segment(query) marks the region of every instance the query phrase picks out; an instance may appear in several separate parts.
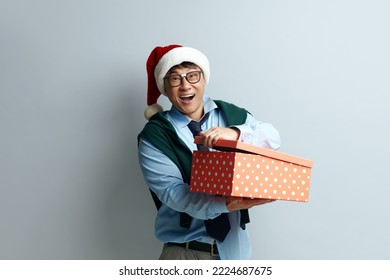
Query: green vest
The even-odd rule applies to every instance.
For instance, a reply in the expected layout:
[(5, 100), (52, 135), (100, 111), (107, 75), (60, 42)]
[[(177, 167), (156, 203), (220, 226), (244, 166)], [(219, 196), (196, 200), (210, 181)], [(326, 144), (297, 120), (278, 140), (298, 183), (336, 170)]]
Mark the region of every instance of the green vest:
[[(182, 140), (178, 136), (174, 128), (165, 116), (167, 112), (159, 112), (152, 116), (138, 136), (138, 144), (140, 137), (145, 139), (162, 152), (170, 159), (174, 162), (179, 169), (185, 183), (190, 184), (191, 169), (192, 161), (192, 152)], [(246, 120), (248, 111), (233, 104), (218, 100), (215, 100), (216, 105), (222, 112), (226, 119), (227, 126), (231, 126), (244, 124)], [(161, 205), (161, 202), (151, 190), (151, 193), (157, 208), (159, 209)], [(187, 217), (187, 221), (181, 226), (189, 226), (189, 221)]]
[[(192, 152), (182, 140), (178, 136), (173, 126), (165, 117), (166, 112), (159, 112), (152, 116), (141, 132), (138, 136), (138, 142), (140, 137), (145, 139), (162, 152), (176, 164), (182, 175), (184, 182), (189, 184), (190, 180), (192, 156)], [(215, 102), (225, 117), (227, 122), (227, 126), (241, 125), (241, 124), (245, 123), (247, 115), (247, 111), (235, 105), (223, 101), (215, 100)]]

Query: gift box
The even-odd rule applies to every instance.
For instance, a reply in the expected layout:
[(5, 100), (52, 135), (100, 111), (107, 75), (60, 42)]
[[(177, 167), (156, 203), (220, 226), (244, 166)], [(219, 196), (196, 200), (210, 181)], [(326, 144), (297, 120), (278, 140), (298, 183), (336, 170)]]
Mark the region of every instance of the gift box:
[[(311, 175), (312, 161), (289, 154), (271, 150), (238, 141), (226, 140), (218, 140), (212, 148), (218, 151), (193, 151), (190, 190), (193, 192), (200, 192), (209, 194), (255, 198), (260, 198), (304, 202), (308, 202)], [(194, 143), (200, 143), (200, 139), (196, 138)]]

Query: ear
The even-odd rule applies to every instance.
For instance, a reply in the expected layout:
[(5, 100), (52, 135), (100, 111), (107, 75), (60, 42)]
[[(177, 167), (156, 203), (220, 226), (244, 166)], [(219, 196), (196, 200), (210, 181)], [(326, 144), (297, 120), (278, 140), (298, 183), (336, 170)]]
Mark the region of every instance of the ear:
[(168, 93), (167, 89), (166, 80), (164, 80), (164, 89), (163, 87), (164, 92), (162, 93), (164, 96), (168, 96), (168, 95), (167, 91)]
[(206, 86), (206, 82), (204, 77), (202, 74), (201, 83), (202, 81), (204, 88)]

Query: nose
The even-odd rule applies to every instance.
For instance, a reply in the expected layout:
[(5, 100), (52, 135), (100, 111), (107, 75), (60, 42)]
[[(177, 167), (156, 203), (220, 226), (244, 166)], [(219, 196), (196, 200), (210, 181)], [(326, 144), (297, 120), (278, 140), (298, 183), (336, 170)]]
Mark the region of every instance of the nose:
[(182, 90), (187, 90), (191, 88), (191, 84), (187, 81), (186, 77), (182, 77), (182, 79), (180, 87)]

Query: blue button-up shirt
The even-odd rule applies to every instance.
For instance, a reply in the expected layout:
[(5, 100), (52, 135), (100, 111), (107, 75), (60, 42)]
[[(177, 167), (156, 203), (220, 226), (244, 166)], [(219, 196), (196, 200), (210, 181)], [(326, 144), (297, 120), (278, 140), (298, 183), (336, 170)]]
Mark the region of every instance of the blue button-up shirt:
[[(141, 138), (139, 144), (138, 156), (141, 169), (148, 187), (156, 194), (162, 203), (157, 215), (155, 223), (155, 235), (162, 242), (172, 242), (183, 243), (195, 240), (202, 242), (210, 243), (214, 241), (206, 232), (203, 220), (215, 218), (222, 213), (229, 213), (231, 229), (223, 242), (217, 242), (221, 259), (249, 259), (251, 255), (251, 246), (247, 230), (242, 230), (239, 225), (240, 219), (240, 211), (229, 212), (226, 206), (226, 197), (217, 196), (200, 193), (192, 193), (188, 184), (184, 183), (179, 169), (164, 153), (157, 149), (146, 140)], [(248, 114), (245, 124), (234, 126), (240, 130), (240, 141), (276, 150), (280, 145), (279, 133), (272, 125), (255, 120), (252, 115)], [(187, 125), (192, 120), (172, 106), (166, 116), (172, 124), (181, 140), (192, 150), (197, 149), (193, 136)], [(226, 127), (226, 120), (213, 100), (209, 96), (204, 96), (204, 113), (210, 113), (208, 119), (202, 126), (202, 130), (206, 131), (212, 127)], [(189, 229), (179, 226), (179, 212), (185, 212), (194, 218)]]

